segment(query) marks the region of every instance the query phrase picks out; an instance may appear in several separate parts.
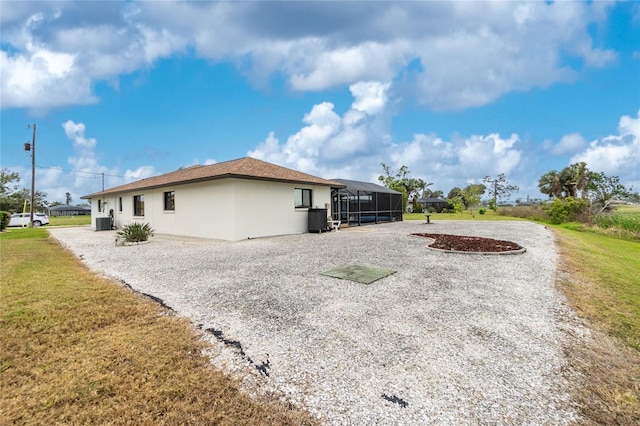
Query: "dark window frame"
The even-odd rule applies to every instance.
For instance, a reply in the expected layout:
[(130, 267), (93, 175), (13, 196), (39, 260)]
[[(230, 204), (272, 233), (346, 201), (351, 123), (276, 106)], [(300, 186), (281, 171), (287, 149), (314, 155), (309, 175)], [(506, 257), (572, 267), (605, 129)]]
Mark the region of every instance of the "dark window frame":
[(296, 209), (301, 208), (311, 208), (313, 200), (312, 195), (312, 189), (304, 188), (294, 188), (294, 204)]
[(119, 212), (122, 212), (123, 210), (123, 201), (122, 197), (119, 197)]
[(163, 201), (164, 211), (175, 211), (175, 191), (165, 191), (163, 195)]
[(143, 217), (144, 215), (144, 194), (140, 194), (142, 195), (134, 195), (133, 198), (133, 215), (139, 217)]

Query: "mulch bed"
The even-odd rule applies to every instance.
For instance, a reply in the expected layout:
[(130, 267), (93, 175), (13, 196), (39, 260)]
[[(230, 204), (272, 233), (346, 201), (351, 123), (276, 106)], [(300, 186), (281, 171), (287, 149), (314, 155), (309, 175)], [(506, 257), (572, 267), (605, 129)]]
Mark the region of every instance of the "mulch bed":
[(429, 247), (442, 250), (468, 252), (486, 252), (491, 253), (508, 252), (522, 250), (523, 247), (513, 242), (509, 241), (478, 237), (443, 234), (421, 233), (415, 233), (411, 235), (434, 239), (433, 243), (429, 244)]

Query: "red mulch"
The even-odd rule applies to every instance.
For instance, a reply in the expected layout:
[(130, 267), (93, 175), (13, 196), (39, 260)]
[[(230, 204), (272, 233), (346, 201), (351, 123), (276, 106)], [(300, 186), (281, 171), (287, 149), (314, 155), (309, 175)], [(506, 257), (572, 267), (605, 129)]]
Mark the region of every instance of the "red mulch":
[(430, 238), (436, 240), (428, 247), (444, 250), (474, 252), (503, 252), (521, 250), (523, 247), (513, 242), (480, 237), (464, 236), (445, 234), (415, 233), (410, 235), (412, 235)]

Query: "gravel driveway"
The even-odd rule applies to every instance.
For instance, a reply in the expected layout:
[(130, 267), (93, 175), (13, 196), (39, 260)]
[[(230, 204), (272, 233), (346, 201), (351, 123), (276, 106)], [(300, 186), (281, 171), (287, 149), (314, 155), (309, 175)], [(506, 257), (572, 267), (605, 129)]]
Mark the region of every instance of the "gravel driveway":
[[(296, 235), (231, 242), (157, 235), (147, 245), (115, 247), (113, 231), (94, 232), (87, 228), (50, 228), (51, 234), (78, 255), (96, 272), (125, 282), (137, 291), (157, 297), (177, 312), (202, 327), (213, 344), (212, 356), (214, 364), (244, 379), (244, 388), (257, 392), (276, 392), (330, 424), (566, 424), (577, 418), (563, 371), (567, 364), (562, 352), (567, 330), (575, 327), (572, 313), (554, 286), (557, 256), (552, 231), (531, 222), (437, 221), (429, 225), (414, 220), (396, 223), (351, 228), (332, 233)], [(481, 236), (513, 241), (528, 249), (523, 255), (485, 255), (444, 253), (428, 250), (427, 239), (409, 236), (413, 231)], [(324, 272), (348, 264), (394, 269), (397, 273), (368, 285), (320, 275)]]

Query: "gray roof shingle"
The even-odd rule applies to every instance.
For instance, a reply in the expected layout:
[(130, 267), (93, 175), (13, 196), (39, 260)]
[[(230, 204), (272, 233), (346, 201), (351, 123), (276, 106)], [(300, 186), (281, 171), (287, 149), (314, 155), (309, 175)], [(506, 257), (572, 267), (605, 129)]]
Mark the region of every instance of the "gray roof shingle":
[(84, 199), (88, 199), (109, 194), (177, 185), (226, 178), (235, 178), (261, 180), (319, 185), (323, 186), (342, 187), (342, 184), (263, 161), (249, 157), (245, 157), (238, 159), (204, 166), (198, 165), (181, 169), (161, 175), (140, 180), (80, 197)]

